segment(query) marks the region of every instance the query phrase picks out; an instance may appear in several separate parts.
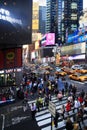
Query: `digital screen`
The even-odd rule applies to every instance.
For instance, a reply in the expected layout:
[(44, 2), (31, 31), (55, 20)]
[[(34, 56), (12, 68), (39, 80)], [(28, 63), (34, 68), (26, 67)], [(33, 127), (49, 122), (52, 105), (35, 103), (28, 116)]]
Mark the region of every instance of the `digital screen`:
[(68, 35), (67, 42), (68, 43), (78, 43), (87, 41), (87, 30), (81, 29), (80, 29), (76, 31), (72, 34)]
[(85, 59), (85, 54), (81, 55), (76, 55), (67, 57), (70, 59), (68, 60), (70, 60), (83, 59)]
[(6, 0), (4, 1), (0, 1), (0, 48), (5, 48), (14, 47), (26, 44), (31, 44), (32, 28), (32, 0), (23, 0), (25, 1), (17, 0), (12, 1), (10, 0)]
[(41, 46), (45, 46), (54, 45), (55, 43), (55, 33), (47, 33), (49, 34), (45, 34), (42, 39), (41, 42)]

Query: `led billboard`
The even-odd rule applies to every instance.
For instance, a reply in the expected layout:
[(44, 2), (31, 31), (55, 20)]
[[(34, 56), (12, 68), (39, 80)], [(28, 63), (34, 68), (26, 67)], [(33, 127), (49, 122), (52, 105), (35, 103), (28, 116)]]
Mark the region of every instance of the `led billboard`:
[(13, 1), (7, 0), (4, 1), (6, 2), (0, 2), (0, 47), (1, 49), (4, 48), (14, 47), (26, 44), (30, 44), (32, 40), (31, 41), (32, 36), (31, 38), (32, 30), (31, 32), (32, 28), (32, 0), (23, 0), (25, 1), (17, 0)]
[(42, 37), (41, 42), (41, 46), (45, 46), (54, 45), (55, 43), (55, 33), (49, 33), (47, 34), (46, 34)]
[(87, 27), (83, 28), (82, 28), (78, 30), (77, 30), (72, 34), (68, 35), (67, 42), (68, 43), (78, 43), (87, 41)]

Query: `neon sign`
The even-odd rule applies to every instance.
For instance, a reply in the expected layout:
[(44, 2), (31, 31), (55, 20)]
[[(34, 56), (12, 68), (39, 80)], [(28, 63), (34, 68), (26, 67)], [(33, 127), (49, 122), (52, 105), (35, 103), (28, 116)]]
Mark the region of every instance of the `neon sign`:
[(10, 12), (9, 11), (2, 8), (0, 10), (0, 19), (8, 21), (12, 23), (17, 23), (21, 25), (22, 23), (23, 22), (19, 19), (17, 19), (10, 17)]

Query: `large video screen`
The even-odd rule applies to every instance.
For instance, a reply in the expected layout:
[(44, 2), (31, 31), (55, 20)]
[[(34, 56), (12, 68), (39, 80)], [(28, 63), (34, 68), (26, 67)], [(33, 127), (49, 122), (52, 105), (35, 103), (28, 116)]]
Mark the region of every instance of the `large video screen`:
[(0, 1), (0, 48), (13, 47), (14, 47), (26, 44), (31, 44), (32, 33), (31, 29), (32, 31), (32, 0), (13, 0), (15, 1), (9, 0), (2, 1), (4, 0)]
[(45, 34), (42, 38), (40, 44), (41, 42), (41, 46), (45, 46), (54, 45), (55, 43), (55, 33), (49, 33)]

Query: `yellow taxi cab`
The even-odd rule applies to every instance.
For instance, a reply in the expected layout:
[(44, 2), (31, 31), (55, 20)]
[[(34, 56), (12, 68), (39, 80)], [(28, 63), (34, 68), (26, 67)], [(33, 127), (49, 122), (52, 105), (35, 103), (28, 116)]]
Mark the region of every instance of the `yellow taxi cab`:
[(62, 71), (58, 73), (60, 76), (66, 76), (68, 74), (66, 72)]
[(62, 68), (64, 72), (66, 72), (68, 74), (74, 74), (76, 71), (66, 67), (67, 68)]
[(87, 81), (87, 75), (82, 76), (84, 75), (80, 75), (80, 76), (76, 74), (71, 74), (73, 75), (69, 75), (69, 78), (75, 80), (83, 82), (83, 81)]
[(81, 69), (77, 69), (76, 72), (78, 72), (82, 74), (86, 74), (87, 72), (87, 70)]

